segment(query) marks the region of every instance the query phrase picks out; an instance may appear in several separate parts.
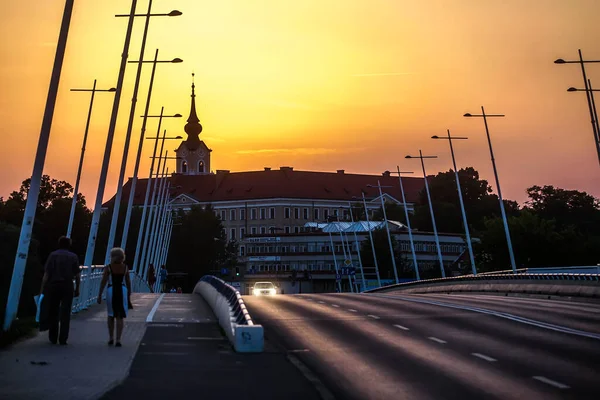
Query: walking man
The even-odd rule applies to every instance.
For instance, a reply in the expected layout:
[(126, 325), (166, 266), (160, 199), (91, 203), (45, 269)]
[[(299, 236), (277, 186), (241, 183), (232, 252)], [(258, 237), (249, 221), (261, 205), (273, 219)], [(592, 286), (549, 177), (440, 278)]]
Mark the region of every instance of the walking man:
[[(70, 251), (71, 243), (71, 239), (64, 236), (59, 238), (58, 245), (58, 249), (50, 254), (45, 265), (45, 272), (43, 278), (40, 292), (44, 294), (48, 306), (49, 340), (53, 344), (59, 343), (66, 346), (69, 332), (70, 320), (73, 298), (79, 296), (80, 282), (80, 270), (79, 261), (77, 255)], [(73, 280), (75, 280), (75, 288), (73, 288)]]

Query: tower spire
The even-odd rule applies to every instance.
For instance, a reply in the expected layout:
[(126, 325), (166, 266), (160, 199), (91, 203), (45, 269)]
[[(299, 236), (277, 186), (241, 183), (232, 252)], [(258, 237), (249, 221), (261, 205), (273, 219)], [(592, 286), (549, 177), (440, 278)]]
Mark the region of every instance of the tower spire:
[(187, 147), (191, 150), (195, 150), (198, 146), (200, 144), (199, 135), (202, 131), (202, 126), (196, 112), (195, 96), (195, 73), (192, 73), (192, 81), (191, 106), (190, 113), (185, 126), (184, 129), (188, 136), (186, 143)]

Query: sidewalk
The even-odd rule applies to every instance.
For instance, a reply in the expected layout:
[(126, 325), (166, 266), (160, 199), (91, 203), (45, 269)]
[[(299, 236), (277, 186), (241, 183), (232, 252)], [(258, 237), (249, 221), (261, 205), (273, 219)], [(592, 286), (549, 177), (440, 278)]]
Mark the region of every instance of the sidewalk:
[(102, 398), (106, 400), (135, 399), (201, 398), (205, 400), (284, 399), (315, 400), (320, 398), (315, 388), (296, 367), (289, 362), (285, 354), (266, 343), (264, 354), (236, 354), (221, 331), (212, 311), (200, 295), (163, 294), (133, 294), (132, 299), (134, 307), (127, 318), (121, 348), (107, 347), (106, 310), (105, 305), (93, 307), (72, 317), (68, 347), (51, 345), (45, 332), (0, 352), (0, 400), (40, 399), (81, 400)]
[(55, 399), (67, 400), (96, 399), (116, 385), (126, 377), (130, 366), (145, 331), (146, 318), (159, 296), (155, 294), (132, 294), (133, 309), (129, 313), (122, 338), (123, 348), (107, 347), (108, 334), (106, 324), (106, 304), (94, 306), (73, 316), (71, 322), (69, 341), (67, 346), (50, 345), (47, 332), (38, 333), (37, 336), (0, 351), (0, 399)]

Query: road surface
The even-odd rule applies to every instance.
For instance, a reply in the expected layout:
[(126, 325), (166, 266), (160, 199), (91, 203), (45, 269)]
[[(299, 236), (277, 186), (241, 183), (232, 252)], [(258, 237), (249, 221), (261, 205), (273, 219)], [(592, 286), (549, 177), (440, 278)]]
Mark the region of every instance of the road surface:
[(510, 298), (488, 295), (404, 295), (397, 292), (382, 294), (315, 294), (244, 298), (252, 317), (264, 326), (266, 337), (277, 341), (307, 365), (337, 399), (572, 399), (600, 399), (600, 304), (595, 304), (525, 298)]

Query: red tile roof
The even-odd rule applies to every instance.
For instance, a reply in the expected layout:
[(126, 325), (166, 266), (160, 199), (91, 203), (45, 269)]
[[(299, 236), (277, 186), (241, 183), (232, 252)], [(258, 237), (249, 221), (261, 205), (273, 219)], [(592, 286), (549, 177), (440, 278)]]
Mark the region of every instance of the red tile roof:
[[(352, 200), (353, 196), (360, 197), (363, 190), (367, 199), (377, 197), (379, 193), (377, 188), (370, 188), (366, 185), (377, 185), (378, 179), (382, 186), (390, 186), (381, 190), (402, 202), (397, 176), (386, 173), (382, 175), (373, 175), (351, 174), (340, 171), (336, 173), (303, 171), (295, 171), (287, 166), (276, 170), (240, 172), (219, 171), (215, 174), (201, 175), (185, 175), (175, 174), (169, 178), (172, 186), (177, 188), (171, 192), (173, 197), (185, 194), (201, 202), (214, 202), (238, 200), (285, 198), (332, 200)], [(407, 202), (412, 203), (416, 202), (420, 191), (424, 187), (423, 178), (403, 177), (403, 181)], [(142, 206), (148, 179), (139, 179), (137, 184), (134, 199), (134, 204)], [(131, 185), (131, 179), (124, 185), (122, 198), (127, 202)], [(107, 207), (114, 201), (114, 196), (102, 206)]]

